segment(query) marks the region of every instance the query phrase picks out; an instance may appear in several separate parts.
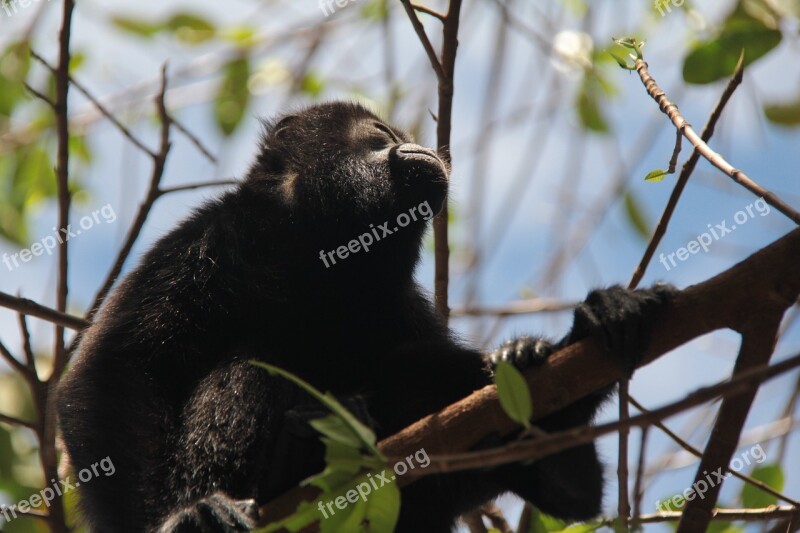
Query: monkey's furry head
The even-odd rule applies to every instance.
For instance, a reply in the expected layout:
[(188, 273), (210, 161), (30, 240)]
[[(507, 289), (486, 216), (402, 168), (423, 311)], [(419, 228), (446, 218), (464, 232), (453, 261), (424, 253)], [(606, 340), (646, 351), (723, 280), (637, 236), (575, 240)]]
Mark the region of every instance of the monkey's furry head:
[(408, 133), (387, 124), (363, 106), (354, 103), (333, 102), (316, 105), (266, 122), (258, 155), (244, 185), (270, 197), (270, 208), (279, 212), (272, 214), (288, 219), (298, 232), (298, 239), (312, 240), (314, 246), (335, 248), (388, 221), (390, 230), (400, 230), (405, 236), (392, 239), (396, 253), (407, 253), (410, 248), (402, 243), (418, 248), (428, 220), (441, 210), (447, 194), (448, 168), (435, 151), (415, 144)]

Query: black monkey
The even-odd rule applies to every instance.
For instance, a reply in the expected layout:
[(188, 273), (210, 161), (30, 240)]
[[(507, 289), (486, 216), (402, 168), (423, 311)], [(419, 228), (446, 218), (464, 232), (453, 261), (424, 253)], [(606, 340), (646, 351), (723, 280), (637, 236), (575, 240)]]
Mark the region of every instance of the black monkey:
[[(631, 372), (647, 339), (650, 321), (672, 291), (664, 288), (632, 292), (617, 288), (593, 292), (577, 311), (573, 331), (558, 345), (527, 336), (507, 343), (488, 357), (455, 341), (412, 278), (428, 219), (441, 209), (447, 193), (448, 169), (435, 152), (412, 143), (410, 137), (354, 103), (328, 103), (311, 107), (267, 124), (256, 161), (237, 188), (204, 205), (155, 244), (107, 301), (81, 343), (79, 354), (60, 387), (59, 414), (64, 441), (76, 472), (108, 456), (115, 466), (114, 474), (81, 485), (83, 514), (93, 532), (231, 532), (251, 529), (257, 517), (257, 503), (268, 501), (322, 468), (321, 448), (316, 436), (303, 431), (309, 413), (319, 410), (308, 396), (291, 384), (247, 363), (255, 357), (283, 368), (344, 400), (383, 438), (491, 382), (491, 363), (504, 358), (522, 367), (540, 363), (556, 348), (592, 334), (599, 337), (614, 353), (618, 363)], [(404, 489), (398, 532), (449, 531), (458, 515), (506, 491), (512, 491), (554, 516), (586, 520), (600, 512), (603, 477), (593, 444), (588, 443), (530, 465), (428, 477)], [(541, 428), (551, 431), (589, 422), (610, 389), (586, 398), (540, 422)]]

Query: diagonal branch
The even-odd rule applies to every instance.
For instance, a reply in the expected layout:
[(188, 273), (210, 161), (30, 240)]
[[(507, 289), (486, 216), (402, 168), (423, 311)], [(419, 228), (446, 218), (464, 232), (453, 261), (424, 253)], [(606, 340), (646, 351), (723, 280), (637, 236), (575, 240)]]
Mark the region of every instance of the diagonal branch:
[[(635, 288), (641, 280), (661, 240), (665, 234), (670, 221), (682, 193), (700, 158), (700, 150), (694, 149), (691, 155), (684, 164), (680, 175), (677, 180), (667, 204), (655, 229), (654, 233), (640, 262), (636, 268), (628, 285), (629, 288)], [(706, 123), (701, 134), (701, 138), (704, 142), (708, 142), (714, 134), (716, 125), (725, 107), (735, 91), (741, 83), (743, 76), (743, 62), (740, 61), (732, 78), (729, 82)]]
[(25, 298), (13, 296), (4, 292), (0, 292), (0, 306), (14, 310), (25, 315), (31, 316), (68, 328), (78, 331), (85, 329), (89, 325), (89, 321), (82, 318), (67, 314), (42, 305)]
[[(787, 235), (716, 277), (682, 291), (654, 327), (652, 340), (641, 365), (647, 364), (675, 348), (697, 337), (722, 328), (746, 332), (753, 316), (775, 314), (793, 305), (800, 293), (800, 228)], [(425, 448), (429, 454), (450, 456), (470, 449), (489, 435), (505, 435), (517, 430), (517, 424), (508, 418), (500, 406), (495, 386), (487, 386), (437, 413), (428, 416), (381, 442), (380, 447), (385, 456), (398, 457)], [(536, 410), (535, 418), (541, 418), (557, 411), (585, 396), (608, 386), (623, 377), (623, 373), (593, 340), (584, 340), (554, 354), (543, 366), (528, 371), (525, 375)], [(292, 513), (300, 501), (313, 499), (315, 493), (305, 488), (290, 491), (263, 508), (265, 521), (273, 521)], [(800, 364), (800, 360), (782, 362), (761, 372), (758, 380), (751, 371), (746, 381), (740, 374), (736, 379), (737, 390), (758, 384), (766, 377)], [(570, 434), (557, 443), (561, 446), (570, 446), (581, 436)], [(648, 425), (659, 418), (643, 419), (634, 416), (627, 424), (646, 421)], [(702, 391), (705, 395), (692, 401), (709, 401), (718, 395)], [(605, 427), (603, 431), (619, 431), (618, 422)], [(598, 428), (579, 428), (584, 433), (597, 432)], [(674, 408), (688, 408), (686, 404)], [(593, 439), (599, 433), (591, 433)]]
[(658, 85), (649, 72), (647, 63), (641, 59), (637, 59), (635, 68), (648, 93), (659, 105), (659, 109), (669, 117), (672, 122), (692, 144), (699, 153), (713, 165), (730, 177), (736, 182), (767, 202), (796, 223), (800, 225), (800, 214), (777, 196), (754, 181), (741, 170), (734, 167), (721, 155), (710, 148), (685, 119), (679, 111), (677, 106), (667, 98), (666, 94)]

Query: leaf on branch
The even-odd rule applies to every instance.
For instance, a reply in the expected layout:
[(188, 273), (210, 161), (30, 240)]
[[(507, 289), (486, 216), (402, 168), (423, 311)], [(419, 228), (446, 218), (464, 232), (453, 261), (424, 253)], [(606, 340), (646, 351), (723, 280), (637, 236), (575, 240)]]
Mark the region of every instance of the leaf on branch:
[[(777, 498), (773, 495), (768, 493), (749, 483), (745, 483), (742, 489), (741, 497), (743, 505), (747, 508), (765, 508), (771, 505), (777, 505)], [(783, 491), (785, 479), (780, 465), (763, 465), (753, 470), (750, 476), (779, 492)]]
[(663, 180), (669, 173), (668, 171), (660, 169), (656, 169), (651, 171), (645, 176), (644, 180), (650, 182), (659, 182)]
[(500, 361), (495, 370), (494, 380), (497, 387), (498, 395), (501, 406), (510, 418), (527, 428), (531, 427), (530, 420), (533, 414), (533, 407), (530, 392), (523, 376), (514, 366), (504, 361)]
[(249, 60), (246, 56), (232, 60), (223, 68), (224, 74), (222, 82), (214, 102), (214, 113), (217, 124), (224, 135), (228, 136), (232, 134), (238, 126), (243, 118), (250, 98), (250, 93), (248, 87), (251, 69)]
[(650, 226), (635, 197), (629, 192), (627, 192), (624, 199), (626, 214), (629, 222), (638, 235), (648, 240), (650, 236)]
[(796, 126), (800, 125), (800, 98), (793, 102), (777, 104), (768, 104), (764, 106), (764, 112), (767, 119), (776, 124), (784, 126)]
[(755, 19), (738, 6), (725, 22), (720, 33), (716, 38), (699, 43), (689, 54), (684, 61), (683, 76), (686, 83), (705, 84), (730, 77), (734, 72), (743, 50), (744, 52), (744, 65), (747, 66), (760, 58), (776, 47), (783, 40), (780, 30), (768, 26), (761, 20)]

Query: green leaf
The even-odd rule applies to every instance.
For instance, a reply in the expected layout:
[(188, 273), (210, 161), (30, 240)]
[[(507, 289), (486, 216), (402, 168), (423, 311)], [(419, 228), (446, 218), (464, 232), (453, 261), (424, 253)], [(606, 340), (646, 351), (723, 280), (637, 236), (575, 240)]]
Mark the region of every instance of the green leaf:
[(631, 227), (635, 230), (637, 234), (646, 240), (650, 238), (650, 226), (638, 204), (638, 202), (631, 192), (627, 192), (624, 199), (626, 214)]
[[(753, 485), (746, 483), (742, 489), (741, 497), (743, 505), (748, 508), (761, 508), (777, 504), (777, 498)], [(760, 481), (779, 492), (783, 491), (784, 483), (784, 475), (780, 465), (763, 465), (753, 470), (750, 477)]]
[(659, 182), (663, 180), (669, 173), (667, 170), (656, 169), (651, 171), (645, 176), (644, 180), (650, 182)]
[(334, 415), (330, 415), (326, 417), (310, 421), (309, 424), (316, 430), (323, 435), (336, 442), (358, 449), (361, 443), (359, 436), (340, 418)]
[(584, 82), (578, 94), (577, 106), (580, 120), (582, 125), (588, 130), (601, 133), (605, 133), (609, 131), (609, 127), (602, 113), (598, 100), (599, 88), (596, 81), (592, 81), (589, 77), (585, 77)]
[(192, 44), (196, 44), (204, 42), (214, 37), (216, 30), (214, 25), (206, 19), (194, 14), (184, 12), (180, 12), (172, 15), (164, 24), (165, 28), (174, 32), (176, 38), (186, 43)]
[(322, 517), (318, 508), (310, 502), (302, 501), (295, 512), (291, 515), (280, 521), (272, 523), (264, 528), (255, 530), (254, 533), (270, 533), (280, 531), (285, 529), (290, 532), (295, 533), (316, 522)]
[(0, 117), (10, 117), (17, 105), (27, 100), (27, 91), (24, 86), (30, 67), (30, 59), (29, 48), (25, 42), (10, 44), (0, 55)]
[(537, 508), (529, 504), (525, 504), (531, 507), (531, 516), (530, 529), (526, 532), (522, 533), (549, 533), (563, 530), (567, 525), (564, 521), (557, 519), (542, 512)]
[(734, 526), (731, 522), (721, 521), (712, 521), (707, 528), (706, 533), (745, 533), (742, 529)]
[(312, 386), (300, 378), (290, 373), (275, 366), (259, 361), (251, 361), (251, 363), (267, 370), (273, 375), (278, 375), (296, 384), (310, 394), (324, 405), (334, 414), (343, 420), (359, 438), (364, 449), (372, 452), (372, 455), (383, 459), (383, 456), (378, 449), (376, 445), (376, 438), (374, 432), (362, 423), (353, 415), (348, 411), (342, 405), (336, 398), (329, 393), (322, 393)]
[(614, 50), (609, 49), (607, 51), (609, 55), (613, 58), (620, 67), (624, 69), (629, 70), (635, 68), (628, 62), (629, 58), (625, 56)]
[(69, 70), (70, 74), (73, 74), (80, 69), (81, 66), (85, 63), (86, 59), (86, 54), (82, 52), (73, 52), (70, 58), (69, 66)]
[(768, 104), (764, 106), (764, 112), (767, 119), (776, 124), (783, 126), (795, 126), (800, 125), (800, 99), (793, 102), (778, 104)]
[(558, 533), (592, 533), (605, 526), (606, 524), (601, 521), (595, 521), (586, 523), (573, 525), (559, 531)]
[(114, 16), (111, 20), (112, 24), (121, 30), (143, 37), (151, 37), (163, 29), (163, 25), (158, 23), (154, 23), (143, 19), (126, 16)]
[(366, 524), (364, 530), (368, 532), (381, 533), (389, 531), (394, 531), (399, 515), (401, 504), (401, 495), (400, 490), (396, 483), (391, 483), (379, 487), (378, 490), (370, 494), (367, 501)]
[(315, 98), (320, 96), (325, 88), (325, 83), (320, 77), (312, 73), (307, 73), (302, 79), (300, 86), (301, 91)]
[(87, 136), (71, 135), (69, 141), (69, 150), (72, 156), (76, 157), (79, 160), (84, 163), (90, 163), (92, 159), (91, 151), (87, 142)]
[(726, 21), (721, 32), (717, 38), (699, 43), (689, 54), (684, 61), (683, 76), (686, 83), (706, 84), (731, 76), (735, 69), (741, 53), (744, 49), (744, 65), (747, 66), (760, 58), (776, 47), (781, 41), (782, 35), (779, 30), (766, 26), (761, 20), (757, 20), (741, 10), (736, 10)]
[(372, 0), (361, 6), (360, 13), (361, 17), (369, 21), (380, 21), (385, 20), (388, 16), (388, 12), (386, 2), (385, 0)]
[(498, 395), (501, 406), (510, 418), (527, 428), (531, 426), (530, 421), (533, 414), (532, 400), (528, 386), (522, 374), (512, 365), (504, 361), (500, 361), (495, 369), (494, 380), (497, 387)]
[(256, 43), (257, 35), (256, 29), (248, 26), (239, 26), (222, 29), (219, 33), (219, 37), (234, 44), (244, 47), (249, 47)]
[(228, 136), (232, 134), (240, 123), (243, 117), (249, 101), (250, 95), (248, 88), (248, 84), (250, 73), (250, 64), (247, 57), (242, 57), (231, 61), (223, 67), (223, 79), (214, 102), (214, 113), (217, 124), (224, 135)]

